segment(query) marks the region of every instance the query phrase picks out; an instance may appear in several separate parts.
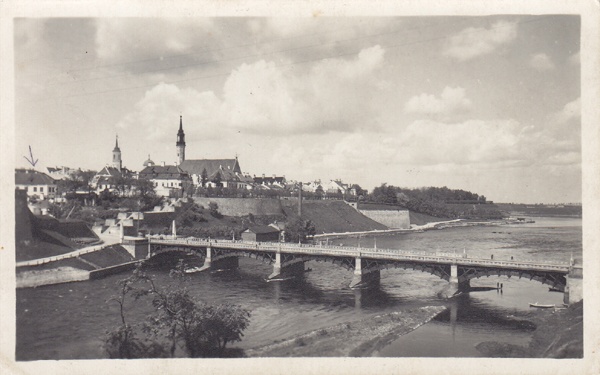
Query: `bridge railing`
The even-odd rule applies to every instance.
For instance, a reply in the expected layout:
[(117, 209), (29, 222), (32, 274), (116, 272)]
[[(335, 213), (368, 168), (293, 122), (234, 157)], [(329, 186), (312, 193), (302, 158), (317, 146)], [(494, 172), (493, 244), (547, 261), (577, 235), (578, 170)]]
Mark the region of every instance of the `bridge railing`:
[(151, 239), (151, 243), (162, 243), (169, 244), (209, 246), (245, 250), (249, 250), (318, 255), (361, 257), (372, 257), (378, 259), (426, 261), (448, 264), (470, 265), (479, 265), (531, 269), (531, 268), (566, 271), (570, 265), (566, 262), (543, 262), (531, 259), (515, 261), (486, 259), (480, 258), (467, 258), (463, 254), (443, 252), (432, 253), (421, 251), (410, 251), (395, 249), (382, 249), (339, 246), (324, 246), (320, 244), (302, 244), (267, 242), (250, 242), (238, 240), (220, 240), (193, 238), (183, 239)]

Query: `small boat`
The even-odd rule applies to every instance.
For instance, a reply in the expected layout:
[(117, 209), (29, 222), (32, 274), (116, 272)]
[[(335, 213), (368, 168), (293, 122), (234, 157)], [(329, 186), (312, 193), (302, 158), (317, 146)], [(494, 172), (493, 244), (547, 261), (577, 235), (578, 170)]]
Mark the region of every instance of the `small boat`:
[(549, 292), (562, 292), (560, 293), (564, 292), (560, 290), (555, 288), (549, 287), (548, 290), (549, 288)]
[(531, 307), (540, 308), (553, 308), (556, 306), (553, 304), (548, 305), (544, 304), (540, 304), (536, 302), (537, 303), (529, 303), (530, 308)]

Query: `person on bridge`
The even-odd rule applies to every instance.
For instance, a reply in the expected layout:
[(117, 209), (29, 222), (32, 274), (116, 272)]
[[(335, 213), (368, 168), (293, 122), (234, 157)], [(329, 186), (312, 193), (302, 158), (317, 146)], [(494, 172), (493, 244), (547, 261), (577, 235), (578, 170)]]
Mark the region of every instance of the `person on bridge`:
[(494, 255), (492, 253), (491, 257), (492, 261), (494, 259)]

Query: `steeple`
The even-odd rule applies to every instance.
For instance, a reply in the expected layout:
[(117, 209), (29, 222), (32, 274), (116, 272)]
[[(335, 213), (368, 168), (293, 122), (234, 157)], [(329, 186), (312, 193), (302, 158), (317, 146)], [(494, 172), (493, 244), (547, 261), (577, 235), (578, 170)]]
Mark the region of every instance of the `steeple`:
[(181, 165), (185, 159), (185, 145), (186, 147), (185, 138), (185, 134), (183, 130), (182, 120), (182, 116), (180, 114), (180, 124), (179, 129), (177, 135), (177, 143), (176, 141), (177, 155), (178, 165)]
[(112, 166), (116, 168), (120, 171), (122, 168), (121, 150), (120, 149), (118, 143), (118, 136), (117, 134), (116, 139), (115, 147), (112, 152), (113, 157), (112, 160)]

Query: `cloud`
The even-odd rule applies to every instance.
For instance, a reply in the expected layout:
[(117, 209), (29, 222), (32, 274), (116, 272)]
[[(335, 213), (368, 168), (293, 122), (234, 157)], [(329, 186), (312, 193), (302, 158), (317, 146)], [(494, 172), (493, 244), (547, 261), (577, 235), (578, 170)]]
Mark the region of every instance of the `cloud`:
[[(95, 40), (96, 52), (99, 58), (106, 62), (113, 63), (127, 63), (134, 62), (138, 63), (137, 68), (151, 60), (158, 60), (169, 56), (186, 54), (190, 55), (189, 51), (195, 51), (195, 54), (200, 54), (204, 51), (211, 48), (212, 43), (219, 38), (218, 27), (214, 27), (213, 19), (208, 17), (179, 19), (165, 17), (148, 19), (142, 18), (131, 18), (125, 22), (118, 18), (103, 18), (97, 19)], [(122, 68), (133, 69), (132, 65), (125, 64)]]
[(123, 130), (131, 130), (144, 135), (145, 140), (169, 142), (174, 139), (174, 133), (178, 125), (179, 115), (183, 115), (185, 128), (188, 139), (212, 138), (219, 134), (219, 118), (213, 115), (219, 113), (221, 102), (212, 92), (199, 92), (191, 88), (182, 89), (172, 84), (161, 83), (146, 92), (142, 99), (137, 102), (133, 111), (122, 118), (117, 124), (117, 128)]
[(176, 85), (162, 83), (147, 91), (135, 106), (134, 110), (125, 116), (117, 125), (121, 128), (137, 127), (144, 130), (147, 138), (153, 140), (170, 139), (174, 123), (183, 110), (185, 123), (198, 124), (198, 130), (190, 127), (190, 137), (211, 137), (213, 132), (228, 131), (234, 133), (275, 136), (331, 132), (329, 131), (349, 132), (365, 126), (374, 127), (378, 114), (377, 108), (382, 78), (377, 75), (383, 63), (385, 52), (379, 45), (361, 50), (353, 59), (329, 59), (320, 61), (301, 73), (294, 69), (263, 60), (248, 64), (244, 63), (233, 70), (225, 81), (219, 95), (213, 91), (199, 91), (193, 88), (183, 89)]
[(492, 25), (489, 29), (471, 27), (463, 30), (450, 38), (444, 49), (443, 54), (461, 61), (465, 61), (494, 52), (498, 48), (511, 42), (517, 37), (517, 24), (513, 22), (499, 21)]
[(539, 54), (532, 55), (529, 61), (529, 65), (539, 71), (546, 71), (555, 69), (555, 65), (549, 56), (543, 53), (537, 53)]
[(465, 93), (465, 89), (461, 87), (445, 87), (441, 94), (442, 95), (438, 98), (433, 95), (424, 93), (409, 99), (404, 106), (405, 112), (410, 113), (438, 115), (446, 115), (459, 113), (467, 111), (472, 107), (472, 103), (470, 99), (466, 98)]
[(578, 98), (566, 104), (561, 110), (554, 114), (554, 119), (559, 123), (565, 123), (571, 120), (579, 119), (581, 116), (581, 98)]
[(523, 126), (514, 120), (499, 120), (493, 121), (471, 120), (460, 123), (450, 124), (427, 120), (418, 120), (409, 125), (402, 133), (400, 146), (407, 157), (406, 163), (418, 165), (431, 165), (448, 163), (453, 164), (494, 164), (504, 161), (521, 161), (524, 156), (519, 151), (520, 134)]

